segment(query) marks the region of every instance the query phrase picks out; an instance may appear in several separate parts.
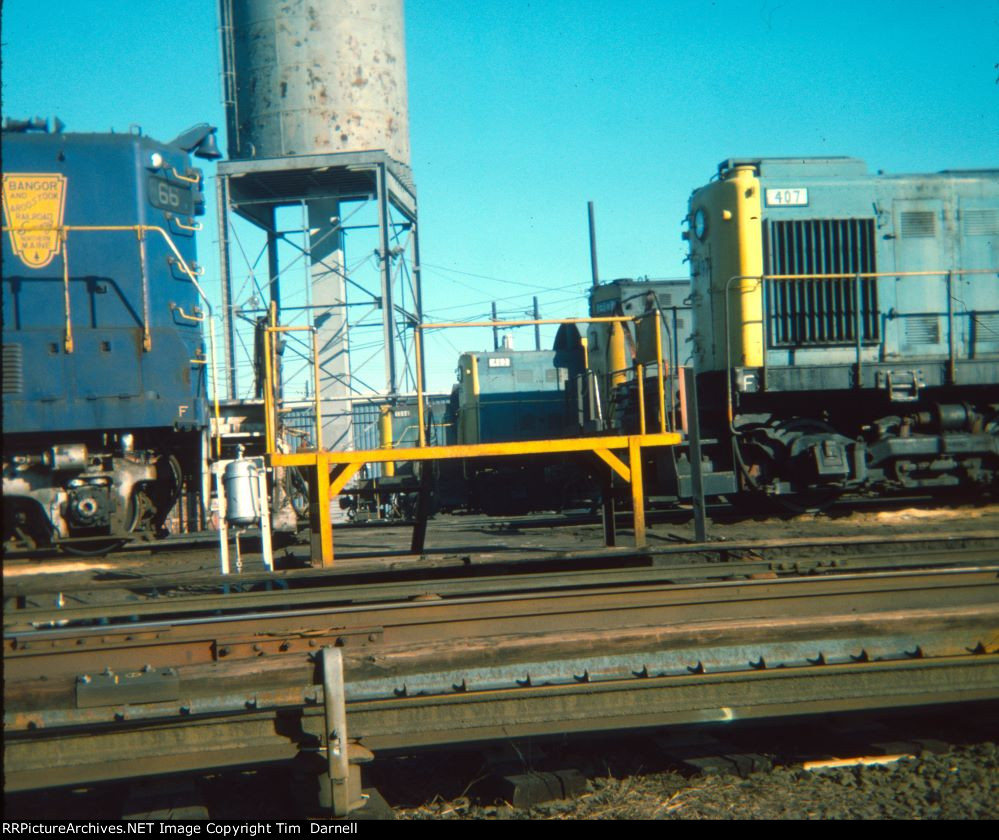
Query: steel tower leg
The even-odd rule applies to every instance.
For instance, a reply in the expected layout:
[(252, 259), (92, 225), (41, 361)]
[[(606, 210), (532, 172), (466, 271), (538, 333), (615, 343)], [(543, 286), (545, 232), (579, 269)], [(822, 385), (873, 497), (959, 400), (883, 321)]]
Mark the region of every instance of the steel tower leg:
[(219, 240), (222, 320), (223, 330), (225, 374), (228, 398), (237, 399), (234, 326), (232, 316), (232, 296), (229, 239), (229, 180), (227, 175), (218, 175), (216, 179), (217, 203), (217, 219)]

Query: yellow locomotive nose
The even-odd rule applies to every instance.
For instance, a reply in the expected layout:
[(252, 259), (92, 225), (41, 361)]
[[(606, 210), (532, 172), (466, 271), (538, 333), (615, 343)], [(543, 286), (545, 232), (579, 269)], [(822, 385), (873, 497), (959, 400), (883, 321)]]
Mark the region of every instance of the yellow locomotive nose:
[(763, 365), (763, 289), (762, 285), (763, 259), (760, 183), (753, 165), (739, 165), (726, 172), (723, 178), (694, 193), (691, 200), (692, 235), (690, 239), (692, 264), (708, 274), (695, 277), (695, 282), (706, 284), (706, 290), (695, 299), (699, 326), (695, 347), (701, 371), (726, 369), (730, 367), (759, 367)]
[(760, 185), (753, 168), (748, 166), (735, 167), (731, 182), (733, 188), (732, 205), (733, 217), (730, 222), (735, 228), (737, 266), (736, 273), (741, 279), (737, 281), (726, 280), (732, 307), (738, 314), (737, 354), (741, 354), (741, 365), (751, 367), (763, 366), (763, 286), (762, 281), (763, 263)]

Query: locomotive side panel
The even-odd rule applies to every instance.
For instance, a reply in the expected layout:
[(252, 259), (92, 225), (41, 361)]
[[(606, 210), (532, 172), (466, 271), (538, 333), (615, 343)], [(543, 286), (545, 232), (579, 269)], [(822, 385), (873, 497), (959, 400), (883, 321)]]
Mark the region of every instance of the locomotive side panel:
[[(720, 166), (720, 179), (692, 194), (688, 220), (695, 307), (695, 355), (708, 435), (729, 442), (711, 453), (717, 465), (738, 467), (741, 487), (774, 496), (805, 498), (809, 506), (845, 490), (869, 491), (993, 485), (999, 469), (996, 410), (999, 403), (999, 358), (989, 330), (999, 292), (995, 246), (999, 215), (999, 173), (992, 171), (903, 176), (868, 175), (862, 162), (846, 158), (728, 160)], [(760, 196), (760, 216), (730, 209), (752, 192)], [(763, 352), (753, 356), (758, 335)]]

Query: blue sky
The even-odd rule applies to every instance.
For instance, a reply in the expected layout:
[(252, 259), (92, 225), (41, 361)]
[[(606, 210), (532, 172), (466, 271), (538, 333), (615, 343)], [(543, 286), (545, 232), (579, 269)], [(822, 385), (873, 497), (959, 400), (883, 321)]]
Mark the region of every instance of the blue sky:
[[(429, 318), (485, 316), (493, 299), (507, 316), (523, 315), (537, 293), (545, 316), (585, 315), (584, 291), (590, 281), (585, 202), (595, 201), (601, 276), (675, 277), (685, 275), (681, 223), (690, 191), (708, 180), (724, 157), (759, 155), (849, 155), (864, 158), (872, 168), (898, 172), (999, 166), (999, 0), (875, 0), (826, 3), (779, 0), (651, 0), (630, 2), (479, 0), (408, 0), (406, 14), (412, 162), (419, 194), (425, 302)], [(215, 3), (208, 0), (187, 3), (5, 0), (2, 7), (3, 114), (16, 117), (57, 114), (71, 131), (125, 130), (133, 122), (155, 137), (168, 140), (193, 123), (208, 121), (223, 127)], [(489, 333), (456, 337), (431, 349), (431, 384), (449, 390), (456, 359), (455, 347), (481, 349), (492, 343)], [(200, 247), (211, 287), (217, 286), (212, 205)], [(518, 347), (531, 344), (528, 331), (518, 334)]]

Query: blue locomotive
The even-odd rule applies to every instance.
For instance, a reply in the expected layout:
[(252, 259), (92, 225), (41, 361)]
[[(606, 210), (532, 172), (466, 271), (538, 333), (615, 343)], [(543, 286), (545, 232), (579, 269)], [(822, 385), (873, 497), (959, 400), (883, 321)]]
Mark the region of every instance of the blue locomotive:
[[(495, 443), (565, 437), (572, 433), (567, 369), (559, 367), (556, 350), (514, 350), (508, 346), (494, 351), (461, 353), (458, 362), (458, 384), (454, 386), (444, 420), (448, 443), (458, 444)], [(518, 515), (540, 510), (562, 510), (593, 494), (588, 489), (588, 476), (567, 456), (543, 458), (525, 456), (462, 461), (459, 468), (440, 467), (441, 504), (445, 507), (464, 507), (494, 515)]]
[(131, 534), (161, 532), (167, 515), (183, 495), (192, 526), (203, 516), (202, 486), (207, 449), (207, 359), (201, 328), (207, 307), (199, 292), (195, 244), (196, 217), (204, 213), (202, 171), (192, 167), (189, 152), (210, 159), (217, 158), (212, 127), (199, 125), (166, 144), (138, 134), (72, 134), (38, 120), (16, 123), (8, 120), (3, 132), (3, 480), (5, 541), (30, 545), (60, 544), (81, 552), (100, 551)]
[[(715, 493), (754, 492), (801, 509), (819, 507), (844, 492), (923, 492), (946, 488), (994, 488), (999, 474), (999, 171), (956, 171), (925, 175), (870, 175), (863, 161), (847, 158), (729, 159), (720, 165), (716, 179), (690, 196), (687, 237), (690, 248), (694, 356), (709, 485)], [(681, 489), (690, 467), (680, 463), (664, 473)]]

